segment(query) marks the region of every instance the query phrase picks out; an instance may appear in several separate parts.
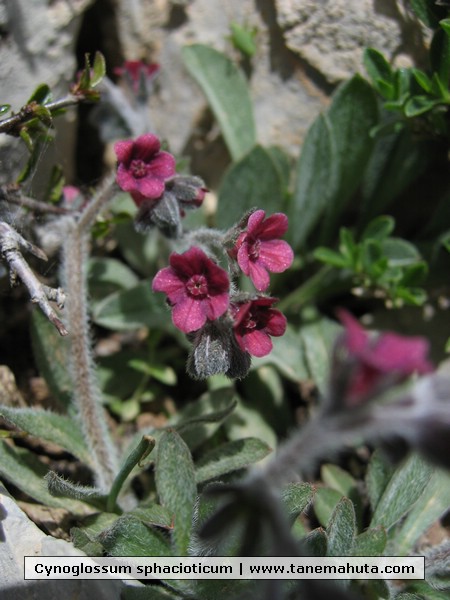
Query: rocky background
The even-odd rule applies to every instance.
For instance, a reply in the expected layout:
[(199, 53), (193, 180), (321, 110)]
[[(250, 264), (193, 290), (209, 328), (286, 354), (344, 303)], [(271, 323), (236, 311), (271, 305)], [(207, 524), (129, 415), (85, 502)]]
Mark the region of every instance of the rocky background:
[[(256, 54), (242, 64), (249, 78), (254, 103), (259, 140), (264, 144), (279, 144), (296, 157), (305, 134), (313, 119), (328, 102), (330, 95), (337, 84), (357, 71), (362, 71), (362, 52), (367, 45), (377, 48), (398, 63), (409, 63), (412, 57), (420, 65), (424, 44), (423, 33), (408, 11), (406, 2), (391, 0), (199, 0), (0, 0), (0, 57), (1, 103), (8, 103), (17, 111), (39, 83), (47, 82), (54, 91), (55, 97), (64, 93), (87, 52), (102, 51), (106, 57), (109, 73), (125, 59), (141, 59), (162, 65), (157, 85), (149, 107), (156, 133), (167, 140), (172, 152), (191, 156), (193, 170), (205, 177), (212, 189), (229, 158), (201, 91), (184, 68), (180, 54), (182, 46), (192, 43), (208, 44), (241, 60), (241, 56), (230, 41), (230, 23), (236, 23), (256, 31)], [(100, 177), (103, 166), (102, 147), (86, 118), (89, 111), (82, 107), (78, 115), (72, 109), (59, 122), (55, 148), (49, 148), (47, 159), (51, 163), (55, 152), (66, 171), (68, 180), (77, 183), (91, 183)], [(6, 183), (14, 179), (26, 153), (24, 146), (5, 136), (0, 140), (0, 183)]]

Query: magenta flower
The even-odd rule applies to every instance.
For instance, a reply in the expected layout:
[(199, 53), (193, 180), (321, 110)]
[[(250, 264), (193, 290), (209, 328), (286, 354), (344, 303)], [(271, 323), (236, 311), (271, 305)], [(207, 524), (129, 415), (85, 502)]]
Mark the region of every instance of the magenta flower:
[(169, 260), (170, 266), (159, 271), (153, 280), (152, 289), (166, 293), (169, 304), (173, 307), (172, 318), (174, 325), (186, 334), (198, 330), (209, 320), (214, 320), (224, 314), (229, 305), (229, 279), (227, 273), (207, 256), (202, 250), (195, 246), (182, 254), (172, 253)]
[(286, 327), (286, 318), (280, 311), (272, 308), (272, 306), (278, 299), (266, 297), (261, 297), (250, 301), (233, 305), (232, 309), (234, 313), (234, 323), (233, 327), (236, 340), (241, 349), (256, 357), (262, 357), (270, 353), (272, 349), (272, 342), (269, 336), (281, 336), (285, 333)]
[(138, 93), (141, 80), (145, 83), (147, 80), (151, 81), (159, 71), (160, 65), (156, 63), (148, 64), (142, 61), (132, 60), (125, 61), (122, 67), (116, 67), (114, 70), (114, 74), (127, 77), (131, 83), (132, 88), (135, 93)]
[(385, 389), (386, 385), (398, 384), (414, 373), (424, 374), (433, 370), (433, 365), (426, 359), (429, 345), (426, 339), (419, 337), (405, 337), (391, 332), (383, 333), (373, 340), (354, 317), (345, 310), (338, 310), (338, 316), (345, 328), (344, 336), (337, 346), (344, 347), (352, 364), (346, 391), (348, 405), (356, 405)]
[(288, 243), (278, 238), (286, 233), (288, 226), (287, 216), (282, 213), (276, 213), (265, 219), (265, 211), (257, 210), (248, 218), (247, 230), (240, 234), (237, 240), (235, 248), (231, 251), (231, 255), (236, 258), (240, 267), (245, 275), (249, 276), (258, 291), (265, 291), (269, 285), (269, 272), (279, 273), (289, 268), (293, 260), (293, 252)]
[(160, 150), (160, 141), (154, 134), (144, 134), (134, 140), (120, 141), (115, 144), (114, 148), (118, 161), (118, 167), (116, 181), (122, 190), (129, 192), (138, 206), (145, 200), (155, 200), (161, 197), (165, 189), (165, 180), (175, 175), (175, 159), (171, 154)]

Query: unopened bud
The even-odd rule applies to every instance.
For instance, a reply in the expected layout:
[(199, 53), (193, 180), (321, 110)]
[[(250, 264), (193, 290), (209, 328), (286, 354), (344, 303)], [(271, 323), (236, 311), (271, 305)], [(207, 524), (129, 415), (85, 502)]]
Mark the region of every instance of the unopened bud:
[(180, 210), (175, 197), (172, 193), (166, 191), (160, 199), (156, 200), (148, 200), (141, 203), (139, 210), (135, 218), (135, 227), (138, 232), (143, 233), (147, 232), (151, 227), (157, 227), (167, 238), (176, 238), (180, 236), (182, 231)]
[(190, 336), (193, 346), (187, 362), (187, 373), (195, 379), (205, 379), (216, 374), (224, 374), (231, 378), (241, 378), (246, 376), (250, 367), (251, 357), (238, 347), (233, 338), (231, 324), (226, 321), (206, 322), (204, 327)]
[(194, 209), (200, 207), (207, 191), (208, 191), (203, 180), (200, 177), (192, 176), (177, 175), (166, 181), (166, 190), (174, 194), (182, 209)]

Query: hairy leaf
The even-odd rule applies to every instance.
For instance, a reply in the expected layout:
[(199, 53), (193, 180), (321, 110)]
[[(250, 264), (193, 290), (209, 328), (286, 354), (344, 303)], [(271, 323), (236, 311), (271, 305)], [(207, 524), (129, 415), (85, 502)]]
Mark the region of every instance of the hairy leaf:
[(247, 439), (235, 440), (222, 445), (215, 449), (204, 454), (196, 464), (196, 480), (198, 484), (221, 476), (227, 473), (241, 469), (259, 461), (270, 453), (271, 449), (267, 444), (260, 440), (255, 438), (245, 438)]
[(248, 86), (243, 72), (229, 59), (221, 53), (208, 46), (199, 44), (194, 44), (183, 48), (182, 57), (187, 68), (201, 87), (221, 128), (226, 143), (233, 159), (238, 160), (252, 148), (256, 141), (255, 127), (251, 100), (249, 95)]
[(196, 498), (195, 470), (190, 451), (186, 444), (175, 430), (167, 430), (159, 439), (155, 464), (156, 474), (156, 486), (161, 504), (172, 513), (174, 522), (173, 539), (175, 554), (182, 556), (186, 555), (192, 527), (193, 504)]

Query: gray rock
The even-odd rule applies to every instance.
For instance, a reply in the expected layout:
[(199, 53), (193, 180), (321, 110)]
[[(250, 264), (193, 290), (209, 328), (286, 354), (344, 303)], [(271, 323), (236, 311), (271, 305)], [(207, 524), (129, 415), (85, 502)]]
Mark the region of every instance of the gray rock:
[(66, 541), (45, 535), (25, 514), (18, 506), (0, 482), (0, 597), (4, 600), (59, 600), (62, 596), (79, 600), (90, 600), (94, 597), (98, 600), (120, 600), (120, 595), (123, 588), (123, 583), (119, 581), (93, 580), (42, 580), (38, 581), (24, 580), (24, 556), (85, 556), (85, 554)]
[(401, 3), (394, 0), (276, 0), (278, 23), (283, 30), (287, 46), (317, 70), (332, 84), (352, 76), (356, 72), (363, 71), (362, 56), (364, 48), (373, 47), (386, 54), (388, 59), (392, 59), (399, 54), (415, 54), (421, 48), (416, 43), (420, 35), (420, 29), (404, 10)]

